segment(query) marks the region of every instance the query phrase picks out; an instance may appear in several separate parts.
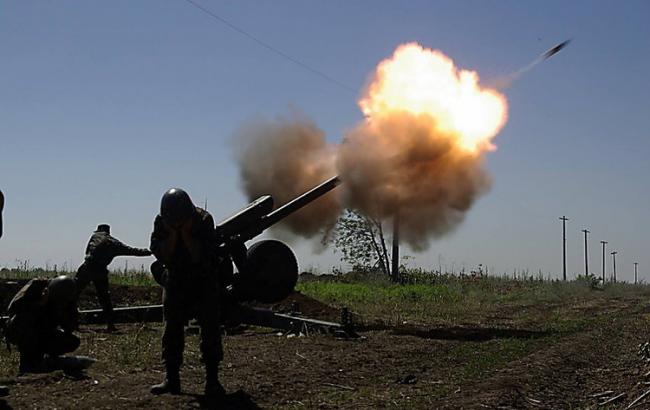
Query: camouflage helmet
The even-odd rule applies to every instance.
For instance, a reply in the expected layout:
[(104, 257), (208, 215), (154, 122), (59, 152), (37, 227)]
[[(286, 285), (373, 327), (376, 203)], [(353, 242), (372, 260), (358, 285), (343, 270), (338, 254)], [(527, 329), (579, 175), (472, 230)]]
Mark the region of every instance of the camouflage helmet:
[(189, 195), (184, 190), (177, 188), (171, 188), (162, 196), (161, 203), (160, 215), (166, 222), (172, 225), (176, 225), (185, 221), (193, 215), (195, 211), (195, 207)]
[(103, 232), (109, 234), (110, 234), (110, 225), (106, 224), (99, 224), (96, 229), (95, 232)]
[(76, 281), (68, 276), (62, 275), (50, 280), (48, 287), (48, 300), (57, 304), (66, 305), (75, 301), (77, 297), (77, 288)]

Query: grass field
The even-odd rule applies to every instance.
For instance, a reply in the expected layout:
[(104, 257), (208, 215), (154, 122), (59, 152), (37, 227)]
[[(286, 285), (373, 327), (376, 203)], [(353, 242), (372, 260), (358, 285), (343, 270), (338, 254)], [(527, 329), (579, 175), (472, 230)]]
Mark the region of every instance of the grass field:
[[(520, 321), (533, 320), (533, 312), (527, 307), (544, 306), (550, 307), (552, 312), (545, 312), (544, 319), (548, 326), (564, 326), (566, 321), (571, 319), (571, 312), (563, 312), (561, 306), (569, 304), (573, 306), (592, 303), (596, 300), (610, 299), (625, 296), (632, 297), (650, 293), (648, 285), (633, 285), (622, 283), (599, 285), (583, 278), (567, 282), (532, 279), (514, 279), (503, 277), (482, 277), (429, 275), (421, 276), (418, 284), (393, 284), (380, 277), (360, 278), (323, 281), (318, 280), (299, 282), (297, 289), (314, 298), (339, 307), (345, 306), (367, 320), (380, 320), (389, 325), (428, 323), (434, 321), (440, 323), (453, 323), (476, 319), (484, 316), (493, 310), (508, 308), (521, 313)], [(551, 308), (557, 304), (557, 310)]]
[[(642, 392), (646, 364), (636, 354), (638, 343), (650, 339), (650, 289), (647, 285), (613, 284), (600, 285), (584, 278), (567, 282), (543, 280), (535, 278), (478, 277), (416, 273), (402, 284), (391, 284), (385, 278), (360, 274), (302, 278), (297, 290), (332, 307), (347, 307), (354, 313), (361, 339), (343, 342), (324, 335), (290, 339), (256, 328), (224, 339), (226, 357), (222, 371), (228, 391), (245, 392), (245, 404), (271, 408), (482, 408), (477, 403), (493, 408), (600, 408), (601, 400), (590, 396), (603, 391), (625, 392), (629, 401)], [(151, 398), (145, 387), (160, 378), (162, 369), (159, 361), (161, 329), (159, 324), (124, 325), (119, 334), (107, 334), (95, 327), (83, 328), (81, 353), (100, 359), (90, 372), (91, 380), (99, 381), (85, 395), (104, 408), (156, 407), (161, 408), (193, 407), (189, 397)], [(30, 407), (42, 395), (76, 390), (80, 382), (57, 376), (53, 379), (15, 378), (17, 353), (0, 350), (0, 380), (16, 386), (19, 392), (9, 400), (16, 407)], [(203, 375), (196, 335), (189, 335), (187, 343), (186, 365), (183, 377), (190, 392), (199, 393)], [(112, 284), (152, 285), (147, 275), (136, 272), (132, 275), (111, 275)], [(20, 278), (54, 275), (44, 272), (18, 272)], [(605, 408), (625, 408), (625, 400)], [(0, 272), (5, 279), (10, 271)]]
[[(19, 268), (8, 269), (7, 267), (0, 270), (0, 280), (21, 280), (30, 279), (38, 277), (55, 277), (61, 275), (75, 276), (76, 271), (60, 270), (48, 270), (40, 268), (33, 268), (29, 269)], [(150, 273), (142, 268), (137, 270), (130, 270), (126, 271), (122, 270), (112, 271), (109, 276), (109, 280), (111, 284), (138, 286), (157, 286)]]

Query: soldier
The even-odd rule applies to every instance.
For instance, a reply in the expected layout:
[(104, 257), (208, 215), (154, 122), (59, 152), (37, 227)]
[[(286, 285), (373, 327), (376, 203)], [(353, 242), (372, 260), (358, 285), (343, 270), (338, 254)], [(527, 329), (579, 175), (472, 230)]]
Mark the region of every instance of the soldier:
[(102, 307), (108, 330), (112, 331), (116, 330), (113, 319), (113, 308), (110, 296), (108, 278), (108, 266), (116, 256), (148, 256), (152, 254), (148, 249), (134, 248), (126, 245), (110, 235), (110, 226), (106, 224), (101, 224), (93, 234), (88, 243), (84, 262), (79, 268), (76, 274), (77, 285), (79, 294), (92, 281), (94, 284), (101, 307)]
[(57, 360), (59, 356), (77, 349), (80, 344), (80, 339), (72, 333), (77, 327), (78, 322), (77, 301), (77, 290), (75, 280), (64, 275), (53, 279), (34, 279), (28, 282), (14, 297), (8, 307), (9, 319), (6, 330), (7, 334), (7, 340), (12, 344), (16, 345), (20, 353), (20, 360), (19, 369), (20, 373), (47, 371), (53, 360)]
[(229, 262), (217, 256), (213, 217), (208, 212), (195, 206), (187, 193), (180, 189), (169, 189), (162, 198), (160, 214), (155, 218), (150, 247), (157, 260), (152, 267), (157, 279), (164, 287), (163, 295), (165, 327), (162, 339), (162, 358), (166, 368), (166, 377), (162, 383), (151, 387), (151, 393), (156, 394), (170, 393), (179, 394), (181, 390), (179, 373), (183, 358), (184, 342), (184, 327), (190, 319), (196, 318), (201, 330), (201, 342), (200, 347), (206, 372), (205, 395), (209, 400), (220, 399), (226, 394), (218, 378), (218, 367), (223, 357), (220, 329), (220, 286), (218, 275), (220, 269), (227, 269)]

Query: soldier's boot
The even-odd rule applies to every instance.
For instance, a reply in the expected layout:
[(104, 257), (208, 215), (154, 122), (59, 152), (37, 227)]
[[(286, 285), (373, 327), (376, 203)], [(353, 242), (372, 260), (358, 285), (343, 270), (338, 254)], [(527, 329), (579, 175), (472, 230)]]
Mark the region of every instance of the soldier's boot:
[(19, 374), (32, 373), (42, 373), (48, 370), (45, 362), (43, 357), (38, 355), (22, 353), (20, 354), (19, 369)]
[(180, 378), (178, 370), (172, 370), (168, 369), (165, 379), (162, 383), (151, 386), (150, 392), (155, 395), (159, 395), (168, 393), (177, 395), (181, 393)]
[(103, 301), (102, 306), (105, 314), (105, 318), (107, 325), (107, 331), (110, 332), (116, 332), (117, 330), (114, 319), (114, 313), (112, 305), (112, 304), (109, 297), (108, 299)]
[(8, 387), (4, 386), (0, 386), (0, 397), (3, 397), (8, 395), (9, 393), (9, 391)]
[(207, 399), (213, 401), (220, 401), (224, 399), (226, 395), (225, 389), (222, 385), (219, 380), (218, 370), (218, 366), (210, 365), (206, 367), (206, 380), (204, 394)]

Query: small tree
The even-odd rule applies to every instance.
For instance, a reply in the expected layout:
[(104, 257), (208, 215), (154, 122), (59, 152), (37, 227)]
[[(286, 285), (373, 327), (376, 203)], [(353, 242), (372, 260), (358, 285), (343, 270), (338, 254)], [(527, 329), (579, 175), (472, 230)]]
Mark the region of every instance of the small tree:
[(391, 276), (390, 267), (391, 258), (387, 249), (384, 229), (382, 221), (372, 218), (367, 217), (353, 210), (345, 210), (339, 219), (330, 240), (334, 245), (342, 254), (342, 260), (355, 266), (367, 269), (379, 268), (384, 275)]

